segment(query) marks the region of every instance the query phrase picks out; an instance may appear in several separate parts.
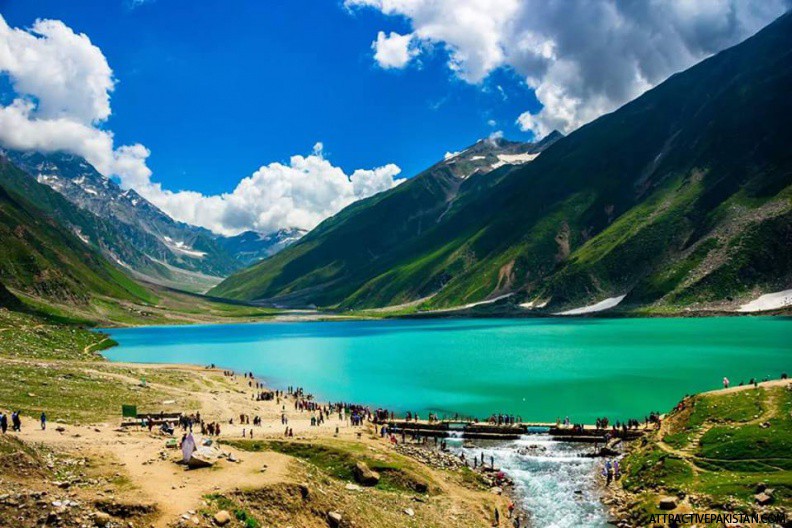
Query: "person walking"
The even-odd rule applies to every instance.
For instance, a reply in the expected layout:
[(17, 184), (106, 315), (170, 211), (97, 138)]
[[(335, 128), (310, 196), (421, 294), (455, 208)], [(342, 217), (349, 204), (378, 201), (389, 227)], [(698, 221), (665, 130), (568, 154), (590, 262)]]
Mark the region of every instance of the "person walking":
[(728, 378), (726, 377), (724, 377), (722, 381), (723, 383), (723, 388), (728, 390), (730, 382)]
[(8, 426), (8, 421), (7, 416), (3, 413), (0, 412), (0, 431), (4, 434), (6, 433)]
[(42, 432), (44, 430), (46, 430), (46, 420), (47, 422), (46, 414), (43, 412), (42, 411), (40, 418), (41, 428)]

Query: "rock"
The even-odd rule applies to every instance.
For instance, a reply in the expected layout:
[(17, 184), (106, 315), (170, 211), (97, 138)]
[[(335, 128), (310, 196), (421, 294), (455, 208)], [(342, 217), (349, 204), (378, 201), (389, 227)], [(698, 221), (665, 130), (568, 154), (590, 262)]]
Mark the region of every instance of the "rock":
[(213, 517), (214, 523), (218, 526), (224, 526), (231, 522), (231, 516), (228, 511), (224, 510), (219, 510)]
[(496, 495), (501, 495), (503, 491), (501, 487), (495, 486), (490, 489), (490, 492)]
[(342, 516), (340, 513), (333, 511), (329, 511), (327, 514), (327, 519), (328, 525), (332, 528), (340, 528), (342, 520)]
[(762, 506), (771, 504), (773, 501), (773, 497), (768, 494), (763, 492), (755, 495), (755, 501), (758, 505)]
[(370, 469), (365, 462), (360, 461), (356, 463), (354, 470), (354, 476), (358, 483), (364, 486), (376, 486), (380, 479), (380, 475), (376, 472)]
[(309, 485), (306, 483), (301, 483), (299, 486), (300, 493), (303, 500), (307, 500), (310, 498), (310, 494), (311, 494)]
[(658, 506), (661, 510), (674, 510), (677, 506), (677, 497), (668, 497), (668, 496), (660, 499)]
[(413, 517), (415, 514), (414, 510), (411, 508), (406, 508), (404, 511), (405, 514), (411, 517)]
[(108, 525), (111, 521), (111, 516), (104, 512), (96, 512), (94, 515), (94, 523), (96, 526), (103, 527)]
[(347, 483), (349, 484), (346, 484), (345, 489), (349, 491), (361, 491), (362, 488), (359, 485), (351, 483)]

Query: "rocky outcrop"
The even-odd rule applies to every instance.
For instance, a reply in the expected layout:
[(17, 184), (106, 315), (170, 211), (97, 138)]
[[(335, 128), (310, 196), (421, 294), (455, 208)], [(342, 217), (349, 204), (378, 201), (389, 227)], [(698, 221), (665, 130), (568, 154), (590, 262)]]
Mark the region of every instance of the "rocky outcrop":
[(370, 469), (366, 463), (362, 461), (358, 461), (355, 466), (353, 471), (356, 481), (361, 485), (370, 487), (375, 486), (379, 483), (380, 478), (380, 474)]

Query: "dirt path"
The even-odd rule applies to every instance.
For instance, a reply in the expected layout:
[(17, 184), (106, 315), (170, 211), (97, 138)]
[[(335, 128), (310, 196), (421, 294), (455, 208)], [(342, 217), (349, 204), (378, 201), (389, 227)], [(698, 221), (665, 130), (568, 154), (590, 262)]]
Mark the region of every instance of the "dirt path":
[[(718, 462), (723, 460), (697, 456), (696, 451), (704, 435), (715, 427), (723, 424), (716, 423), (707, 421), (691, 435), (683, 448), (678, 449), (667, 444), (663, 439), (669, 433), (668, 420), (663, 420), (661, 427), (657, 434), (658, 441), (656, 445), (665, 452), (676, 456), (689, 465), (697, 478), (701, 472), (710, 472), (710, 470), (702, 468), (696, 464), (696, 461)], [(745, 422), (739, 422), (743, 425), (754, 425), (763, 423), (777, 416), (779, 407), (778, 394), (768, 391), (768, 397), (761, 415)], [(758, 389), (752, 385), (746, 385), (711, 391), (702, 394), (723, 394), (734, 393), (749, 390), (765, 390), (769, 388), (789, 386), (792, 382), (788, 380), (774, 380), (760, 383)]]

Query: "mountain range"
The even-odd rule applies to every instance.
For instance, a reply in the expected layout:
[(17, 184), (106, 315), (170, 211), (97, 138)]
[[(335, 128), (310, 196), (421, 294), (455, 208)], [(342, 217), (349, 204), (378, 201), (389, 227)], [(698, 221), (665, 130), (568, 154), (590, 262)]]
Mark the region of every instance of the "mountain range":
[[(5, 151), (1, 154), (21, 171), (5, 175), (5, 185), (30, 198), (47, 212), (63, 220), (76, 236), (103, 253), (109, 260), (139, 279), (190, 291), (203, 292), (233, 272), (276, 252), (298, 238), (303, 232), (297, 229), (287, 229), (265, 234), (250, 231), (229, 237), (218, 235), (206, 229), (176, 221), (132, 189), (123, 189), (114, 181), (102, 175), (84, 159), (67, 153), (49, 153)], [(43, 191), (34, 181), (55, 190), (63, 199)]]
[[(69, 305), (85, 305), (96, 295), (143, 303), (153, 301), (151, 293), (107, 261), (99, 251), (93, 248), (37, 204), (58, 203), (59, 194), (34, 181), (4, 158), (0, 158), (0, 266), (0, 306), (8, 308), (20, 308), (20, 300), (8, 290), (11, 289), (37, 299)], [(6, 180), (31, 180), (33, 190), (41, 192), (20, 193), (5, 185)], [(79, 216), (79, 211), (67, 211), (68, 214)], [(96, 232), (101, 232), (103, 225), (96, 224)]]
[(563, 137), (555, 133), (539, 144), (519, 146), (502, 140), (481, 141), (389, 191), (352, 204), (279, 253), (229, 277), (211, 291), (212, 295), (279, 305), (355, 309), (411, 304), (416, 309), (441, 309), (497, 300), (523, 310), (560, 312), (597, 303), (653, 312), (735, 306), (764, 292), (792, 288), (792, 97), (792, 14), (788, 13), (748, 40), (675, 75), (619, 109)]

